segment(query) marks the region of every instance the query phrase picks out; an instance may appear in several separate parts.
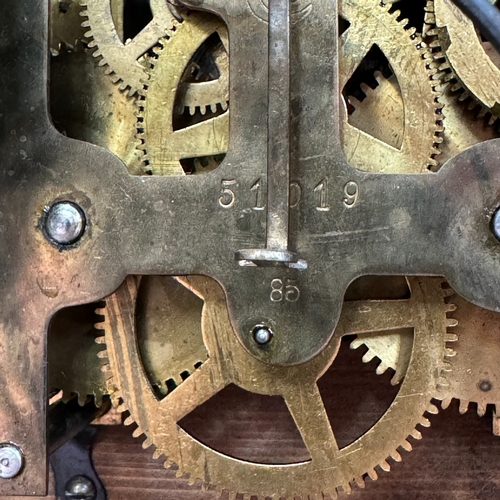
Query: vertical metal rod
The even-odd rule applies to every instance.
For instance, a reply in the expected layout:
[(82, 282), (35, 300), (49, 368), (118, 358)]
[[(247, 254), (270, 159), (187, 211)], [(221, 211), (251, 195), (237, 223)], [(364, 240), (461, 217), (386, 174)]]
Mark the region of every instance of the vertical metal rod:
[(268, 150), (267, 250), (276, 251), (288, 251), (289, 223), (290, 156), (290, 0), (269, 0), (269, 63), (268, 86), (269, 91)]

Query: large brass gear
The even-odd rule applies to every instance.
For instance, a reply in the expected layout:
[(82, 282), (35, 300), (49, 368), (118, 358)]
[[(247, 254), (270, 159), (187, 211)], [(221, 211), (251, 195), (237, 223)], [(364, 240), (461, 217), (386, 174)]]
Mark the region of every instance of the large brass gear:
[(173, 34), (179, 22), (175, 16), (169, 9), (165, 0), (151, 0), (150, 5), (153, 16), (153, 20), (132, 40), (121, 40), (114, 21), (112, 12), (113, 4), (122, 5), (123, 1), (114, 2), (110, 0), (82, 0), (82, 6), (86, 7), (80, 14), (88, 19), (82, 23), (82, 27), (91, 29), (84, 35), (90, 39), (89, 47), (95, 49), (93, 56), (100, 59), (99, 65), (106, 67), (106, 71), (121, 90), (129, 89), (129, 95), (133, 95), (143, 87), (141, 81), (144, 77), (144, 67), (141, 63), (143, 57), (152, 47), (156, 45), (160, 37)]
[[(161, 46), (154, 49), (158, 58), (152, 59), (144, 98), (138, 101), (139, 107), (138, 137), (144, 142), (141, 148), (144, 153), (145, 170), (155, 175), (183, 175), (184, 171), (181, 164), (182, 159), (208, 157), (225, 154), (228, 146), (229, 125), (228, 100), (228, 64), (227, 60), (228, 42), (227, 29), (220, 19), (204, 14), (192, 12), (179, 27), (175, 36), (161, 41)], [(183, 81), (183, 77), (194, 55), (207, 40), (218, 33), (223, 46), (220, 50), (218, 60), (219, 64), (220, 78), (208, 82), (190, 83)], [(215, 112), (219, 103), (223, 113), (186, 127), (175, 129), (173, 120), (179, 99), (186, 97), (191, 114), (198, 105), (204, 113), (208, 103)]]
[[(345, 86), (351, 76), (374, 44), (380, 48), (388, 60), (397, 82), (404, 107), (402, 132), (397, 147), (377, 139), (373, 136), (361, 131), (350, 123), (345, 108), (342, 127), (344, 150), (350, 164), (363, 170), (390, 173), (421, 173), (434, 169), (437, 165), (436, 157), (439, 153), (440, 134), (443, 130), (440, 95), (433, 77), (437, 71), (432, 65), (432, 56), (420, 37), (413, 28), (406, 29), (406, 20), (398, 21), (399, 11), (389, 12), (391, 4), (382, 2), (378, 3), (368, 0), (346, 0), (340, 3), (341, 16), (350, 22), (350, 27), (341, 35), (340, 54), (340, 75), (341, 87)], [(374, 127), (383, 127), (384, 123), (380, 115), (373, 118)]]
[[(499, 137), (498, 132), (485, 121), (477, 118), (477, 114), (461, 105), (460, 97), (449, 83), (449, 72), (447, 67), (439, 66), (439, 71), (435, 74), (436, 82), (443, 81), (443, 86), (440, 100), (443, 105), (444, 115), (444, 131), (442, 135), (440, 166), (469, 147), (479, 143)], [(410, 357), (409, 344), (410, 340), (404, 332), (386, 332), (369, 338), (361, 336), (352, 342), (352, 348), (356, 349), (362, 346), (369, 348), (363, 358), (364, 362), (368, 362), (377, 357), (379, 361), (377, 369), (378, 374), (385, 373), (389, 368), (395, 371), (392, 381), (395, 385), (400, 383), (406, 372)], [(480, 344), (477, 331), (467, 331), (470, 324), (465, 315), (459, 310), (460, 321), (465, 321), (461, 328), (461, 336), (478, 340), (469, 344), (476, 349)], [(475, 402), (485, 400), (477, 395), (463, 398), (460, 393), (465, 393), (463, 389), (456, 390), (457, 398)], [(438, 54), (443, 55), (438, 45), (439, 41), (435, 41), (430, 44)], [(427, 36), (435, 36), (435, 32), (428, 27)], [(427, 19), (428, 24), (432, 19), (428, 14)], [(457, 300), (461, 307), (464, 300)], [(469, 306), (464, 306), (465, 311), (469, 311)], [(457, 358), (459, 362), (465, 358)], [(454, 373), (461, 372), (460, 368)], [(477, 38), (474, 31), (474, 40)], [(460, 345), (456, 349), (462, 349)], [(461, 403), (463, 408), (465, 403)]]
[[(352, 23), (341, 39), (340, 72), (341, 86), (345, 85), (374, 43), (379, 45), (391, 64), (404, 107), (399, 141), (396, 147), (379, 140), (379, 134), (371, 135), (350, 124), (346, 111), (342, 122), (344, 149), (351, 163), (359, 169), (382, 172), (424, 172), (437, 165), (435, 158), (439, 153), (437, 147), (441, 140), (442, 120), (441, 106), (433, 77), (436, 71), (430, 64), (432, 58), (421, 39), (411, 30), (405, 30), (405, 23), (397, 21), (398, 12), (388, 14), (389, 5), (378, 6), (369, 0), (345, 0), (342, 4), (342, 15)], [(154, 174), (183, 174), (179, 161), (183, 158), (217, 155), (226, 153), (229, 115), (225, 113), (192, 126), (175, 130), (172, 120), (177, 89), (182, 89), (181, 77), (186, 67), (186, 60), (215, 31), (222, 33), (224, 29), (215, 19), (209, 27), (205, 17), (192, 13), (182, 28), (189, 32), (190, 44), (183, 44), (184, 56), (173, 59), (172, 54), (177, 53), (176, 47), (182, 43), (178, 36), (162, 41), (163, 48), (156, 50), (158, 58), (151, 61), (150, 78), (140, 106), (139, 136), (144, 143), (143, 147), (146, 170)], [(220, 78), (206, 84), (213, 96), (217, 91), (224, 112), (228, 98), (228, 61), (221, 57)], [(381, 127), (380, 115), (372, 118), (372, 128)], [(189, 106), (192, 114), (197, 103)]]
[[(214, 484), (231, 492), (274, 498), (315, 498), (324, 494), (336, 497), (338, 488), (349, 491), (354, 480), (362, 486), (365, 473), (376, 479), (375, 466), (390, 470), (386, 458), (402, 459), (397, 447), (412, 449), (406, 437), (421, 438), (417, 425), (429, 426), (425, 412), (436, 413), (437, 409), (431, 402), (446, 384), (446, 375), (449, 369), (445, 344), (457, 338), (446, 330), (455, 324), (446, 314), (455, 308), (444, 300), (450, 294), (436, 278), (410, 278), (411, 298), (403, 301), (365, 301), (345, 303), (343, 314), (333, 339), (322, 353), (310, 362), (298, 366), (282, 367), (267, 365), (253, 358), (238, 341), (231, 327), (222, 290), (213, 280), (201, 277), (182, 278), (182, 283), (204, 300), (203, 317), (203, 339), (209, 354), (208, 360), (180, 385), (161, 400), (157, 398), (143, 367), (135, 338), (137, 279), (131, 276), (118, 291), (106, 300), (106, 308), (99, 312), (106, 317), (101, 326), (104, 330), (108, 357), (114, 375), (110, 387), (117, 388), (113, 398), (122, 400), (121, 410), (128, 410), (131, 415), (125, 423), (137, 422), (134, 436), (147, 435), (143, 447), (156, 446), (155, 456), (167, 455), (166, 467), (176, 463), (179, 467), (179, 475), (189, 473), (192, 481), (200, 480), (205, 484)], [(372, 428), (353, 443), (339, 450), (316, 383), (336, 357), (342, 336), (355, 333), (387, 330), (393, 328), (414, 328), (412, 359), (404, 381), (393, 403), (384, 415)], [(249, 391), (267, 395), (282, 396), (285, 400), (311, 456), (311, 461), (281, 466), (250, 463), (221, 454), (195, 440), (178, 425), (179, 420), (230, 384), (235, 384)], [(167, 335), (171, 342), (183, 342), (180, 338)]]
[[(461, 92), (460, 100), (465, 101), (470, 97), (474, 98), (469, 104), (472, 108), (478, 104), (482, 107), (483, 113), (488, 112), (492, 114), (492, 121), (500, 115), (500, 65), (499, 56), (488, 42), (482, 42), (472, 22), (450, 0), (428, 0), (425, 31), (426, 37), (434, 37), (438, 38), (430, 45), (434, 48), (434, 57), (438, 64), (440, 69), (447, 72), (446, 79), (452, 83), (452, 91)], [(490, 0), (495, 4), (496, 0)]]
[[(442, 392), (442, 407), (447, 408), (453, 399), (459, 399), (459, 411), (464, 414), (472, 404), (476, 404), (478, 416), (485, 416), (488, 405), (495, 405), (496, 414), (500, 413), (500, 369), (498, 365), (500, 354), (500, 314), (480, 308), (457, 296), (453, 300), (457, 308), (454, 316), (457, 321), (455, 331), (459, 339), (453, 348), (457, 353), (453, 360), (453, 369), (447, 378), (449, 385)], [(392, 382), (396, 384), (403, 380), (409, 364), (411, 352), (407, 349), (412, 340), (406, 335), (385, 333), (370, 337), (360, 336), (351, 344), (352, 348), (369, 347), (362, 361), (368, 362), (376, 357), (380, 361), (376, 373), (381, 374), (390, 368), (396, 372)], [(494, 424), (494, 433), (500, 436), (500, 429)]]

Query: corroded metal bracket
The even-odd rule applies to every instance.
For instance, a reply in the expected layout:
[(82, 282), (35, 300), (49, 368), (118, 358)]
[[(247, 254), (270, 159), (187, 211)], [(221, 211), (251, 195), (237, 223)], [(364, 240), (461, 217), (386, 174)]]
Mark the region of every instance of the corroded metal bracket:
[[(500, 204), (500, 141), (493, 141), (467, 150), (436, 174), (418, 176), (369, 174), (350, 167), (341, 152), (338, 125), (339, 93), (337, 71), (337, 0), (308, 0), (276, 14), (276, 20), (287, 17), (290, 31), (285, 34), (281, 21), (276, 24), (248, 0), (191, 0), (184, 3), (220, 14), (229, 26), (231, 46), (231, 91), (230, 150), (222, 166), (207, 175), (165, 178), (129, 176), (121, 161), (103, 149), (66, 138), (53, 129), (47, 112), (47, 2), (43, 0), (3, 0), (0, 5), (0, 148), (3, 156), (0, 172), (0, 292), (3, 299), (0, 320), (0, 442), (14, 442), (24, 451), (25, 467), (16, 479), (0, 482), (0, 495), (43, 495), (46, 487), (46, 330), (52, 314), (64, 307), (98, 300), (114, 291), (128, 274), (201, 274), (213, 277), (224, 287), (233, 328), (252, 355), (270, 364), (297, 364), (316, 356), (334, 333), (347, 286), (358, 276), (369, 274), (445, 276), (459, 293), (477, 304), (500, 312), (500, 244), (490, 231), (491, 216)], [(84, 210), (88, 226), (80, 243), (66, 250), (49, 243), (40, 227), (45, 207), (59, 200), (72, 201)], [(264, 349), (256, 344), (251, 334), (254, 326), (264, 324), (272, 328), (275, 337)], [(269, 50), (268, 39), (280, 44), (288, 35), (288, 52)], [(268, 113), (269, 105), (287, 122), (282, 131)], [(268, 203), (254, 199), (257, 181)], [(271, 0), (271, 9), (288, 6), (287, 1)], [(289, 91), (279, 89), (289, 74)], [(293, 204), (288, 194), (293, 187), (295, 194)]]

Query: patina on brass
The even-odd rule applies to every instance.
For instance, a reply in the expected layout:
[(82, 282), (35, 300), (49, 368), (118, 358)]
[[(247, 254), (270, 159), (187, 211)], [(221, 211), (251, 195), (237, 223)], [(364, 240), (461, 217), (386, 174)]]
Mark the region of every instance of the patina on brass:
[[(186, 5), (218, 14), (227, 25), (230, 39), (229, 89), (231, 108), (227, 156), (220, 166), (206, 175), (131, 176), (123, 162), (106, 149), (69, 138), (54, 129), (47, 113), (48, 1), (4, 0), (0, 5), (0, 17), (6, 26), (2, 41), (2, 66), (9, 69), (0, 73), (0, 102), (2, 108), (0, 190), (1, 232), (0, 294), (4, 299), (0, 321), (0, 379), (5, 390), (0, 393), (0, 442), (13, 442), (22, 450), (28, 464), (14, 482), (0, 482), (1, 494), (44, 494), (46, 483), (46, 334), (50, 318), (63, 307), (98, 301), (113, 292), (128, 275), (202, 275), (215, 277), (226, 295), (210, 290), (200, 292), (193, 281), (190, 286), (209, 303), (216, 299), (224, 325), (219, 352), (210, 331), (214, 321), (204, 328), (210, 359), (162, 401), (150, 398), (144, 405), (128, 402), (139, 422), (151, 404), (166, 415), (155, 435), (181, 436), (181, 444), (170, 453), (174, 459), (205, 476), (214, 454), (189, 443), (176, 427), (177, 418), (229, 381), (246, 383), (230, 366), (273, 373), (273, 377), (257, 377), (253, 390), (283, 393), (311, 452), (312, 462), (296, 466), (299, 495), (345, 487), (353, 477), (385, 459), (420, 420), (436, 387), (444, 337), (434, 314), (427, 318), (425, 336), (418, 324), (438, 302), (410, 311), (410, 320), (386, 323), (395, 316), (385, 311), (380, 325), (365, 315), (366, 327), (352, 319), (337, 328), (346, 287), (355, 279), (365, 275), (444, 275), (459, 294), (481, 305), (500, 312), (500, 247), (490, 228), (492, 214), (499, 208), (500, 148), (497, 140), (473, 146), (451, 159), (439, 172), (425, 175), (383, 174), (353, 168), (344, 157), (340, 135), (338, 60), (338, 4), (332, 0), (270, 1), (271, 19), (288, 16), (287, 23), (267, 24), (265, 5), (255, 11), (255, 1), (186, 0)], [(413, 325), (415, 334), (412, 359), (398, 398), (384, 418), (356, 443), (363, 448), (337, 450), (324, 418), (310, 431), (310, 409), (323, 413), (314, 387), (317, 378), (328, 365), (344, 331), (359, 332)], [(83, 210), (87, 225), (80, 241), (62, 248), (47, 240), (43, 225), (45, 208), (60, 201), (74, 203)], [(285, 108), (290, 110), (286, 127), (267, 130), (272, 112), (281, 111), (276, 85), (270, 94), (267, 75), (273, 70), (273, 83), (290, 77)], [(267, 228), (271, 214), (288, 213), (280, 229), (281, 254), (269, 250)], [(275, 335), (265, 348), (256, 345), (251, 332), (265, 322)], [(128, 385), (147, 382), (134, 376), (139, 364), (129, 363), (119, 373), (127, 395)], [(289, 161), (269, 167), (269, 139), (289, 155)], [(246, 463), (243, 472), (234, 471), (235, 489), (253, 490)], [(276, 495), (276, 481), (254, 464), (249, 469), (264, 475), (259, 487)], [(283, 42), (290, 61), (279, 60), (280, 51), (269, 47), (269, 38)], [(277, 181), (282, 173), (291, 181), (284, 187), (269, 193), (268, 180)], [(348, 466), (327, 471), (332, 457)], [(246, 249), (263, 259), (238, 259)], [(287, 482), (278, 494), (285, 493), (295, 485)], [(118, 347), (125, 337), (112, 335)], [(125, 348), (138, 348), (127, 337)], [(195, 398), (185, 397), (196, 384)], [(136, 59), (131, 56), (127, 67), (134, 68)], [(222, 353), (231, 363), (219, 363)], [(123, 359), (123, 350), (110, 346)], [(220, 482), (213, 465), (213, 481)]]
[[(436, 51), (434, 56), (443, 70), (448, 65), (451, 71), (447, 76), (448, 80), (459, 79), (453, 86), (456, 91), (462, 90), (462, 99), (464, 100), (471, 96), (487, 111), (491, 112), (495, 118), (500, 115), (500, 62), (498, 54), (489, 42), (484, 42), (469, 18), (449, 0), (430, 0), (427, 5), (427, 23), (426, 36), (438, 36), (437, 46), (441, 47), (443, 51)], [(495, 4), (497, 0), (491, 0)]]
[[(446, 317), (455, 307), (444, 300), (450, 293), (438, 278), (410, 279), (411, 299), (398, 301), (362, 301), (345, 303), (341, 319), (333, 339), (319, 356), (309, 362), (292, 367), (273, 366), (257, 360), (246, 351), (235, 336), (228, 317), (223, 291), (212, 279), (193, 276), (179, 280), (204, 300), (203, 319), (203, 338), (210, 358), (178, 387), (160, 401), (156, 397), (143, 367), (137, 345), (136, 316), (137, 278), (131, 277), (106, 302), (106, 308), (98, 312), (106, 317), (101, 326), (104, 330), (108, 356), (114, 376), (110, 383), (115, 400), (122, 399), (121, 409), (130, 411), (129, 424), (135, 421), (138, 425), (133, 436), (147, 436), (143, 447), (156, 446), (155, 457), (166, 455), (166, 466), (176, 463), (179, 467), (179, 474), (189, 473), (192, 481), (199, 480), (206, 484), (214, 484), (233, 493), (256, 494), (260, 497), (289, 498), (329, 494), (335, 498), (339, 487), (348, 492), (352, 481), (362, 484), (364, 473), (376, 478), (375, 466), (390, 470), (386, 458), (402, 459), (396, 448), (412, 449), (406, 437), (421, 438), (417, 425), (429, 426), (425, 412), (435, 413), (438, 409), (429, 401), (439, 398), (447, 379), (449, 368), (447, 359), (454, 352), (446, 347), (446, 341), (456, 341), (456, 335), (447, 332), (456, 322)], [(391, 406), (377, 424), (353, 443), (342, 449), (338, 447), (316, 383), (336, 357), (342, 336), (402, 328), (413, 328), (412, 359), (399, 392)], [(250, 463), (221, 454), (195, 440), (177, 424), (186, 415), (230, 384), (235, 384), (249, 391), (284, 398), (311, 456), (311, 461), (280, 466)], [(183, 342), (164, 332), (171, 343)]]

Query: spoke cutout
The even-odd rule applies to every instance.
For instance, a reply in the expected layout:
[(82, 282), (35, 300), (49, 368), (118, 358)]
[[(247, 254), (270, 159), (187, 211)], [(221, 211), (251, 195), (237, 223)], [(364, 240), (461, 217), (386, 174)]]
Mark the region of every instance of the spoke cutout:
[(378, 364), (375, 360), (366, 364), (361, 363), (359, 351), (353, 351), (349, 349), (351, 338), (345, 337), (343, 341), (338, 355), (331, 367), (318, 381), (318, 386), (324, 402), (331, 426), (335, 434), (339, 448), (342, 449), (352, 443), (374, 426), (389, 408), (397, 395), (399, 389), (390, 385), (391, 373), (386, 373), (378, 377), (374, 376)]
[(283, 398), (275, 396), (264, 396), (248, 392), (231, 384), (181, 420), (179, 424), (184, 430), (201, 442), (223, 454), (246, 461), (267, 464), (286, 464), (307, 461), (311, 458)]
[[(203, 301), (172, 277), (162, 276), (142, 277), (139, 289), (136, 316), (137, 339), (142, 362), (150, 383), (159, 399), (162, 399), (192, 374), (197, 367), (201, 366), (208, 358), (208, 354), (204, 345), (201, 324)], [(172, 346), (171, 335), (185, 337), (183, 342), (175, 342), (176, 350)]]
[(365, 56), (343, 89), (343, 95), (347, 105), (349, 115), (348, 119), (349, 124), (396, 149), (400, 150), (402, 146), (405, 127), (404, 118), (404, 102), (399, 84), (386, 57), (378, 46), (374, 44)]

